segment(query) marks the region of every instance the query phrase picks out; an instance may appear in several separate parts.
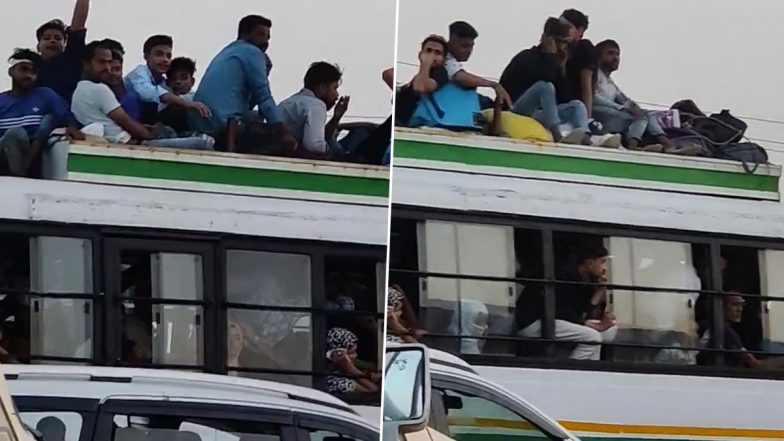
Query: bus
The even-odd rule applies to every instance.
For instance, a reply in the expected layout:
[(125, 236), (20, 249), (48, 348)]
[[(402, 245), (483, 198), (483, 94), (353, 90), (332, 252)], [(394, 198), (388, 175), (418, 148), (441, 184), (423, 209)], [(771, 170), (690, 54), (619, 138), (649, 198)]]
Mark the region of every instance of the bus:
[[(359, 356), (373, 364), (382, 361), (382, 327), (388, 203), (388, 168), (335, 162), (110, 144), (90, 137), (84, 141), (59, 141), (44, 154), (45, 180), (0, 176), (4, 196), (0, 202), (0, 285), (2, 289), (0, 331), (0, 359), (6, 363), (84, 364), (123, 367), (181, 369), (275, 381), (324, 390), (328, 371), (326, 334), (333, 322), (358, 322)], [(370, 396), (342, 396), (343, 401), (377, 404), (381, 394)], [(335, 297), (348, 298), (351, 307), (335, 307)]]
[[(780, 165), (762, 164), (752, 172), (738, 162), (591, 147), (539, 143), (440, 130), (397, 128), (396, 132), (390, 244), (389, 282), (401, 288), (417, 315), (416, 324), (428, 333), (421, 342), (464, 358), (479, 374), (531, 402), (582, 439), (712, 439), (784, 439), (784, 424), (775, 410), (784, 390), (783, 356), (784, 352), (784, 209), (780, 202)], [(581, 345), (556, 339), (557, 289), (576, 284), (605, 289), (606, 310), (614, 316), (613, 336), (601, 336), (597, 360), (577, 356)], [(607, 249), (606, 281), (576, 281), (565, 276), (576, 268), (578, 249), (587, 245)], [(470, 420), (475, 431), (499, 440), (491, 430), (503, 426), (508, 440), (523, 427), (503, 416)], [(519, 326), (522, 317), (534, 315), (542, 330), (532, 335)], [(740, 298), (745, 303), (739, 316), (730, 319), (726, 301)], [(726, 347), (724, 336), (735, 335), (744, 349)], [(758, 368), (738, 366), (752, 355)]]

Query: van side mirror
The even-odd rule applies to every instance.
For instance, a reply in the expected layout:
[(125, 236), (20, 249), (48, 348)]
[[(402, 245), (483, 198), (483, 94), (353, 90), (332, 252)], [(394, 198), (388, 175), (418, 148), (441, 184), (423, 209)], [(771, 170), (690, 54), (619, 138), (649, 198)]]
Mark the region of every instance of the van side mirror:
[(447, 411), (450, 410), (459, 410), (463, 408), (463, 401), (461, 397), (453, 396), (446, 394), (444, 394), (443, 398), (445, 407)]
[(44, 434), (35, 428), (33, 428), (28, 425), (23, 421), (22, 420), (22, 425), (25, 430), (37, 441), (45, 441)]
[(431, 392), (430, 369), (428, 351), (426, 346), (418, 344), (392, 345), (388, 343), (385, 356), (383, 424), (384, 440), (394, 440), (399, 438), (399, 434), (423, 430), (427, 425), (430, 412)]

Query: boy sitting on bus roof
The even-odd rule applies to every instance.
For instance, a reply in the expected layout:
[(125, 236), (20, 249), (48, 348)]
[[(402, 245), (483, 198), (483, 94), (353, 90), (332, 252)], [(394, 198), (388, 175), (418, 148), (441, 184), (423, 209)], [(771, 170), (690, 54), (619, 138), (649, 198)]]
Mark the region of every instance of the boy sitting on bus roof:
[[(327, 62), (314, 62), (308, 69), (304, 78), (304, 87), (298, 92), (281, 102), (278, 107), (284, 122), (291, 130), (300, 147), (297, 152), (298, 156), (336, 159), (340, 159), (346, 156), (346, 152), (336, 139), (336, 135), (340, 122), (348, 108), (350, 97), (346, 96), (341, 97), (338, 90), (342, 79), (342, 72), (338, 66)], [(334, 108), (333, 117), (327, 122), (328, 112)]]

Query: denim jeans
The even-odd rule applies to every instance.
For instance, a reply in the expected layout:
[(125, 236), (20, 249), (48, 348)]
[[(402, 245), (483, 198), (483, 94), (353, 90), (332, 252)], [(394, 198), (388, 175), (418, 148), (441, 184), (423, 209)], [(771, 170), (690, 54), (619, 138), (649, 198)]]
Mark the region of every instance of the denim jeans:
[(186, 137), (178, 137), (178, 134), (170, 127), (162, 125), (157, 125), (154, 130), (155, 140), (144, 141), (140, 144), (147, 146), (202, 150), (213, 150), (214, 145), (214, 141), (211, 137), (204, 135), (197, 135)]
[(627, 140), (632, 139), (640, 141), (644, 135), (655, 137), (665, 134), (657, 120), (651, 117), (646, 113), (643, 118), (637, 120), (628, 112), (604, 106), (596, 105), (593, 110), (593, 115), (596, 120), (601, 122), (604, 128), (604, 133), (619, 133), (624, 135)]
[(512, 112), (534, 118), (550, 130), (557, 128), (561, 124), (569, 124), (575, 129), (588, 130), (588, 121), (587, 110), (581, 101), (575, 100), (562, 104), (557, 104), (555, 87), (552, 83), (539, 81), (523, 93), (512, 106)]

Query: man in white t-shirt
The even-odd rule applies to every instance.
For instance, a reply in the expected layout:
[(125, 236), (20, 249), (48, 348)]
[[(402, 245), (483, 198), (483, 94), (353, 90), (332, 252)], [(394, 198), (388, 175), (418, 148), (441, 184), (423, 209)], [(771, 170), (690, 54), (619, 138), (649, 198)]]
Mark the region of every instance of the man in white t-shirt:
[(513, 103), (507, 91), (498, 83), (470, 73), (465, 70), (462, 63), (467, 62), (471, 56), (478, 33), (475, 28), (468, 23), (463, 21), (456, 21), (449, 26), (448, 52), (444, 66), (451, 81), (465, 88), (492, 88), (506, 106), (507, 108), (511, 109)]
[(133, 119), (121, 106), (114, 93), (107, 84), (111, 78), (111, 67), (112, 55), (111, 48), (101, 41), (94, 41), (86, 46), (83, 57), (83, 80), (78, 83), (72, 99), (71, 110), (77, 120), (85, 127), (83, 131), (90, 134), (96, 134), (114, 143), (129, 143), (135, 140), (147, 145), (166, 147), (200, 149), (212, 149), (215, 140), (201, 137), (187, 138), (172, 138), (162, 139), (146, 127)]

